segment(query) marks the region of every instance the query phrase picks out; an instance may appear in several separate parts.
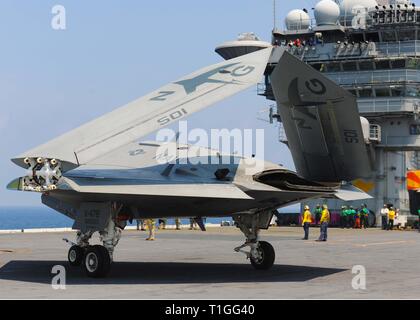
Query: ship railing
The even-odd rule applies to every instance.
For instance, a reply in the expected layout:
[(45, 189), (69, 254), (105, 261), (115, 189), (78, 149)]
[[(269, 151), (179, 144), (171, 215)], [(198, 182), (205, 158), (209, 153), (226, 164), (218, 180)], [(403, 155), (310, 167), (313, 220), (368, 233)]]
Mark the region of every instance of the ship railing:
[(389, 135), (391, 136), (386, 136), (382, 137), (382, 140), (381, 145), (385, 147), (385, 146), (392, 147), (416, 147), (416, 149), (420, 149), (420, 135), (402, 136), (393, 136)]
[(313, 54), (316, 54), (316, 46), (314, 45), (305, 44), (305, 45), (296, 46), (294, 45), (287, 45), (286, 47), (288, 52), (294, 55), (300, 59), (302, 60), (307, 56), (309, 56)]
[(417, 103), (419, 99), (412, 98), (408, 98), (400, 99), (402, 98), (392, 99), (375, 99), (369, 98), (371, 99), (358, 99), (358, 107), (360, 113), (391, 113), (406, 112), (415, 113), (419, 112)]
[(389, 42), (376, 43), (376, 49), (378, 56), (416, 56), (420, 54), (420, 41), (416, 40), (412, 41)]
[(380, 71), (360, 71), (325, 73), (329, 78), (335, 82), (341, 85), (373, 84), (387, 83), (392, 82), (392, 83), (409, 82), (420, 82), (420, 70), (386, 70)]
[(330, 59), (332, 58), (341, 59), (377, 57), (395, 57), (418, 56), (420, 55), (420, 40), (414, 40), (412, 41), (386, 42), (376, 42), (349, 44), (345, 45), (344, 43), (331, 43), (295, 46), (296, 45), (287, 46), (287, 50), (292, 54), (302, 59), (309, 60)]

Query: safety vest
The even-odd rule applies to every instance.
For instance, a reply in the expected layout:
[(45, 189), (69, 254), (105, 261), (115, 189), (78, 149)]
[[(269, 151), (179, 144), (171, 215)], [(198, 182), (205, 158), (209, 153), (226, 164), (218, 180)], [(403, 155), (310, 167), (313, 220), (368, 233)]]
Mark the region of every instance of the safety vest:
[(321, 220), (320, 221), (321, 223), (325, 222), (329, 222), (330, 220), (330, 214), (328, 210), (326, 209), (325, 208), (322, 212)]
[(302, 223), (304, 224), (305, 223), (312, 223), (312, 216), (310, 211), (309, 210), (305, 210), (304, 214), (303, 215), (303, 219)]
[(388, 217), (388, 219), (393, 220), (395, 219), (395, 211), (393, 210), (389, 210)]

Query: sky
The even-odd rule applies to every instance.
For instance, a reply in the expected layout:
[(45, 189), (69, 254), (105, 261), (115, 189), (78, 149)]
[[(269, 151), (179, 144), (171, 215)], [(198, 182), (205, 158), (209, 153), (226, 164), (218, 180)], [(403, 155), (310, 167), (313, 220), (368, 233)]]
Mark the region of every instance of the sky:
[[(121, 106), (198, 69), (222, 61), (214, 51), (216, 46), (226, 41), (235, 39), (242, 32), (254, 32), (263, 40), (270, 41), (273, 25), (272, 0), (176, 0), (149, 1), (127, 0), (94, 0), (86, 1), (78, 0), (44, 1), (26, 0), (1, 0), (0, 5), (0, 35), (1, 43), (0, 80), (0, 206), (32, 206), (40, 204), (40, 195), (7, 191), (5, 186), (14, 178), (24, 175), (24, 170), (11, 163), (11, 158), (101, 115)], [(255, 87), (188, 118), (189, 128), (265, 129), (265, 159), (294, 169), (289, 150), (278, 141), (278, 131), (275, 126), (258, 119), (264, 116), (259, 113), (270, 106), (270, 102), (257, 96)], [(290, 9), (314, 7), (315, 1), (282, 1), (278, 0), (277, 17), (279, 28), (283, 25), (284, 18)], [(66, 30), (55, 30), (50, 26), (54, 16), (51, 11), (56, 4), (66, 8)]]

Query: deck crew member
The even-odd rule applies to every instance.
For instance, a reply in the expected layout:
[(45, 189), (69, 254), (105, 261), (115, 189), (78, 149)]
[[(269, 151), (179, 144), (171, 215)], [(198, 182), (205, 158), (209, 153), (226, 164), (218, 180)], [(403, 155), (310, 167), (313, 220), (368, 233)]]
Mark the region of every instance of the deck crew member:
[(394, 225), (394, 221), (396, 214), (395, 209), (392, 207), (391, 207), (388, 212), (388, 230), (393, 230)]
[(302, 220), (302, 224), (304, 231), (304, 236), (303, 240), (308, 240), (309, 236), (309, 231), (310, 225), (312, 222), (312, 214), (311, 214), (309, 206), (306, 205), (304, 208), (303, 218)]
[(147, 219), (145, 222), (149, 231), (149, 237), (145, 240), (150, 241), (154, 241), (155, 239), (155, 220), (153, 219)]
[(160, 230), (164, 230), (166, 229), (167, 219), (159, 219), (158, 222), (159, 224), (158, 229)]
[(140, 231), (145, 231), (145, 229), (144, 220), (140, 219), (137, 219), (136, 222), (137, 226), (137, 230), (139, 231), (142, 230)]
[(189, 230), (197, 230), (197, 224), (194, 218), (190, 218), (190, 226)]
[(364, 204), (362, 205), (361, 214), (361, 227), (365, 229), (367, 229), (369, 224), (369, 213), (370, 213), (369, 209), (368, 209), (366, 204)]
[(386, 230), (388, 226), (388, 216), (389, 210), (387, 205), (385, 203), (384, 206), (381, 210), (381, 216), (382, 230)]
[(316, 208), (315, 209), (315, 224), (318, 225), (319, 225), (322, 213), (322, 209), (320, 204), (317, 204)]
[(349, 218), (350, 228), (354, 228), (355, 226), (356, 215), (356, 211), (353, 206), (350, 206), (349, 211)]
[(327, 241), (328, 233), (328, 227), (330, 220), (330, 213), (327, 205), (325, 205), (323, 206), (322, 215), (320, 221), (321, 224), (320, 233), (321, 231), (319, 239), (316, 241)]
[(180, 218), (176, 218), (175, 220), (176, 230), (181, 230), (181, 220)]
[(345, 218), (345, 226), (347, 229), (351, 228), (350, 221), (350, 208), (348, 207), (347, 206), (344, 212)]
[(342, 206), (341, 208), (340, 217), (340, 226), (343, 230), (345, 228), (347, 223), (346, 222), (346, 218), (347, 208), (346, 206)]
[(356, 229), (360, 229), (361, 227), (361, 209), (356, 209), (355, 212), (355, 221), (354, 228)]

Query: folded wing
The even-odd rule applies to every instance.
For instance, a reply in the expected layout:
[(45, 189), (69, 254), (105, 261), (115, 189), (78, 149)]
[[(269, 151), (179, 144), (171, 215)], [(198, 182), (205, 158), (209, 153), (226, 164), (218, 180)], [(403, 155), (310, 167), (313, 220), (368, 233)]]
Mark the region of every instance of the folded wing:
[(348, 92), (305, 63), (285, 51), (271, 75), (272, 86), (280, 114), (297, 171), (305, 179), (322, 182), (332, 182), (349, 181), (370, 175), (370, 165), (357, 106), (356, 98)]
[(246, 89), (255, 84), (260, 80), (264, 72), (272, 50), (269, 48), (205, 68), (193, 73), (125, 106), (88, 123), (49, 142), (24, 153), (11, 160), (26, 169), (25, 158), (38, 158), (56, 159), (62, 162), (68, 168), (80, 166), (119, 147), (136, 140), (202, 109)]

